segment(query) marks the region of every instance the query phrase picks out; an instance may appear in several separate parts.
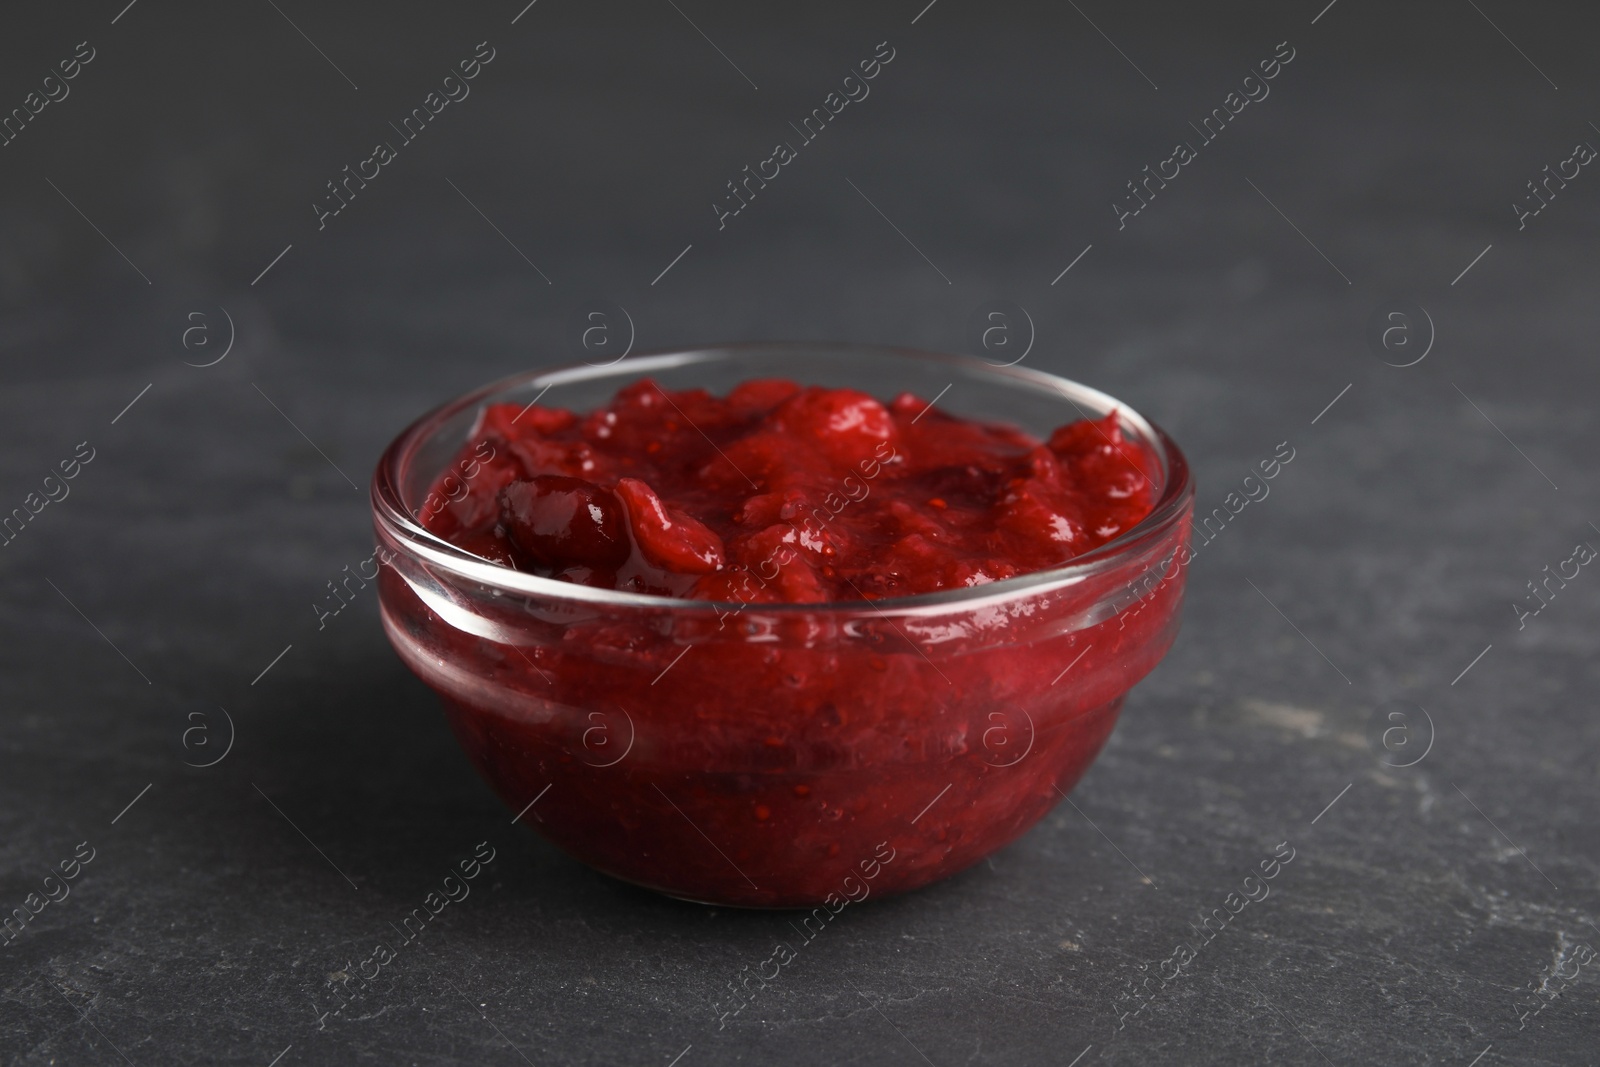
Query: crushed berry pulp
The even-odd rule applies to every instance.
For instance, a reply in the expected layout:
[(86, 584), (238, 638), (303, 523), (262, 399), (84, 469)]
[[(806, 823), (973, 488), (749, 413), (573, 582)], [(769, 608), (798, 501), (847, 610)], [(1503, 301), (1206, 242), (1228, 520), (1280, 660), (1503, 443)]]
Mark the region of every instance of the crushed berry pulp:
[(1151, 513), (1157, 492), (1152, 452), (1122, 432), (1116, 413), (1063, 425), (1042, 442), (1012, 426), (961, 418), (906, 392), (885, 403), (857, 390), (806, 386), (780, 379), (749, 379), (721, 398), (699, 388), (668, 392), (648, 378), (621, 388), (609, 405), (583, 415), (559, 408), (496, 403), (485, 407), (458, 458), (436, 482), (421, 512), (426, 529), (481, 557), (523, 571), (595, 587), (705, 601), (757, 603), (810, 603), (874, 600), (963, 588), (1056, 567), (1121, 535)]

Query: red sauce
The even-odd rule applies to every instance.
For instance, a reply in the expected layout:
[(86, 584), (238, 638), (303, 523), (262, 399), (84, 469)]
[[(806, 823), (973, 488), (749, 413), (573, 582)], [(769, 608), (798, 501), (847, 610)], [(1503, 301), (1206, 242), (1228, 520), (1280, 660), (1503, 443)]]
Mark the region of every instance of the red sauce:
[(701, 600), (804, 603), (888, 598), (973, 586), (1057, 566), (1114, 538), (1142, 520), (1153, 507), (1152, 458), (1122, 433), (1115, 415), (1063, 425), (1043, 443), (1013, 427), (962, 419), (905, 393), (885, 405), (864, 393), (770, 380), (746, 381), (721, 398), (699, 389), (669, 393), (647, 379), (620, 390), (610, 405), (582, 416), (566, 410), (501, 404), (485, 408), (457, 465), (442, 477), (424, 511), (425, 527), (472, 552), (527, 572), (592, 586)]
[(600, 871), (688, 899), (751, 906), (818, 906), (821, 919), (850, 899), (904, 891), (964, 869), (1023, 833), (1074, 786), (1112, 730), (1125, 691), (1154, 666), (1175, 636), (1183, 567), (1135, 601), (1132, 583), (1186, 542), (1187, 524), (1170, 524), (1154, 543), (1072, 584), (917, 612), (863, 602), (980, 584), (1056, 565), (1120, 535), (1152, 510), (1157, 458), (1121, 432), (1116, 416), (1071, 423), (1041, 442), (1012, 427), (957, 418), (907, 394), (883, 404), (859, 392), (758, 379), (719, 396), (637, 382), (590, 414), (491, 404), (418, 512), (427, 529), (489, 560), (570, 583), (745, 604), (723, 611), (664, 599), (657, 605), (597, 605), (551, 595), (512, 594), (445, 574), (402, 551), (380, 577), (386, 627), (407, 663), (445, 698), (452, 727), (471, 760), (522, 821)]

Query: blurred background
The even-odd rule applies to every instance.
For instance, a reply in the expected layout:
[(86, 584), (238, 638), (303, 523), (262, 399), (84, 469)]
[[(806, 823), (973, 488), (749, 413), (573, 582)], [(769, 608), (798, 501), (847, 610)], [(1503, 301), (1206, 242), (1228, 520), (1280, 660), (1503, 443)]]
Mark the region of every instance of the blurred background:
[[(94, 853), (75, 882), (0, 948), (0, 1063), (592, 1063), (603, 1064), (1574, 1063), (1591, 1054), (1598, 1021), (1600, 731), (1593, 713), (1600, 577), (1539, 584), (1600, 534), (1593, 481), (1599, 140), (1593, 11), (1579, 4), (1490, 2), (978, 5), (949, 0), (774, 7), (698, 1), (320, 7), (290, 0), (207, 6), (115, 1), (8, 13), (0, 45), (0, 516), (20, 507), (0, 555), (0, 915), (11, 915), (85, 841)], [(1192, 566), (1184, 630), (1168, 659), (1129, 698), (1118, 733), (1067, 804), (991, 862), (906, 898), (856, 908), (724, 1028), (711, 1004), (787, 930), (783, 916), (682, 905), (605, 879), (513, 826), (449, 737), (434, 699), (388, 649), (370, 596), (319, 627), (312, 603), (372, 550), (366, 480), (392, 435), (427, 408), (492, 378), (578, 359), (589, 312), (626, 308), (638, 351), (742, 339), (853, 340), (977, 354), (970, 322), (997, 302), (1027, 311), (1031, 365), (1104, 388), (1163, 425), (1190, 455), (1207, 512), (1284, 441), (1296, 459)], [(498, 851), (489, 877), (355, 1006), (332, 1018), (337, 977), (483, 839)], [(1171, 984), (1149, 983), (1180, 938), (1285, 839), (1296, 862)], [(812, 142), (795, 126), (873, 55), (893, 57)], [(783, 141), (798, 155), (734, 217), (727, 187)], [(444, 91), (458, 94), (408, 141), (401, 120)], [(1183, 142), (1195, 151), (1173, 179), (1133, 189)], [(365, 163), (382, 141), (395, 153), (369, 181), (329, 189)], [(67, 496), (43, 480), (76, 456)], [(476, 54), (477, 77), (445, 85)]]

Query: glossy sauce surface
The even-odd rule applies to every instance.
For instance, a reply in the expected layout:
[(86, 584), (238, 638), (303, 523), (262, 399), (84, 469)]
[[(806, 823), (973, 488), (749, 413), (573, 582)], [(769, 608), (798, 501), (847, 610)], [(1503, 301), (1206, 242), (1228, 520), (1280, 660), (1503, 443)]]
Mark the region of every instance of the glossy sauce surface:
[(1042, 442), (1013, 427), (955, 417), (908, 393), (884, 403), (855, 390), (808, 387), (777, 379), (746, 381), (721, 398), (699, 389), (668, 392), (647, 378), (620, 390), (609, 405), (582, 416), (559, 408), (495, 404), (485, 408), (458, 459), (437, 481), (420, 515), (427, 529), (476, 554), (520, 570), (598, 587), (713, 601), (816, 603), (881, 599), (972, 586), (1055, 567), (1118, 536), (1142, 520), (1154, 505), (1153, 456), (1123, 434), (1115, 415), (1063, 425)]

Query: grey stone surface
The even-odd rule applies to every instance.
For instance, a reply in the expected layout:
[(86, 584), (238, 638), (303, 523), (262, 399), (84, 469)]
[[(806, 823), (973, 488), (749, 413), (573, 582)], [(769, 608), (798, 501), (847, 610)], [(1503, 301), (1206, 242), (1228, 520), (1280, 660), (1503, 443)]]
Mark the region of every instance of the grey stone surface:
[[(1593, 710), (1600, 582), (1587, 568), (1521, 629), (1510, 603), (1595, 531), (1597, 178), (1586, 167), (1521, 231), (1511, 203), (1595, 131), (1594, 21), (1577, 5), (1312, 3), (991, 8), (956, 1), (764, 10), (745, 4), (537, 5), (373, 5), (337, 12), (299, 3), (192, 6), (113, 3), (8, 14), (0, 49), (0, 108), (13, 108), (86, 38), (96, 58), (0, 152), (0, 512), (18, 505), (83, 440), (95, 459), (0, 555), (0, 909), (14, 909), (84, 840), (96, 853), (70, 890), (0, 952), (0, 1062), (182, 1064), (791, 1064), (1594, 1063), (1600, 977), (1582, 947), (1600, 945), (1600, 732)], [(764, 960), (786, 919), (675, 903), (592, 874), (510, 821), (455, 748), (435, 702), (387, 648), (370, 596), (317, 630), (310, 603), (372, 544), (363, 486), (380, 449), (429, 405), (489, 379), (573, 357), (572, 318), (596, 295), (630, 308), (641, 349), (745, 338), (847, 339), (961, 350), (969, 312), (991, 298), (1020, 302), (1038, 325), (1030, 363), (1105, 388), (1161, 422), (1189, 452), (1208, 511), (1283, 440), (1297, 458), (1193, 563), (1183, 632), (1072, 799), (992, 861), (920, 893), (850, 909), (749, 1009), (720, 1030), (710, 1002), (740, 968)], [(319, 1024), (329, 982), (485, 838), (499, 854), (490, 871), (355, 1009)], [(885, 38), (897, 55), (857, 103), (720, 232), (710, 203)], [(483, 39), (497, 54), (458, 101), (319, 232), (311, 204)], [(1283, 41), (1296, 58), (1121, 231), (1111, 203)], [(1283, 840), (1295, 861), (1135, 1015), (1128, 994)], [(1392, 297), (1421, 302), (1438, 335), (1421, 364), (1387, 367), (1363, 340), (1370, 312)], [(1426, 708), (1435, 738), (1419, 764), (1379, 743), (1394, 700)], [(237, 741), (216, 767), (192, 768), (225, 739), (224, 707)]]

